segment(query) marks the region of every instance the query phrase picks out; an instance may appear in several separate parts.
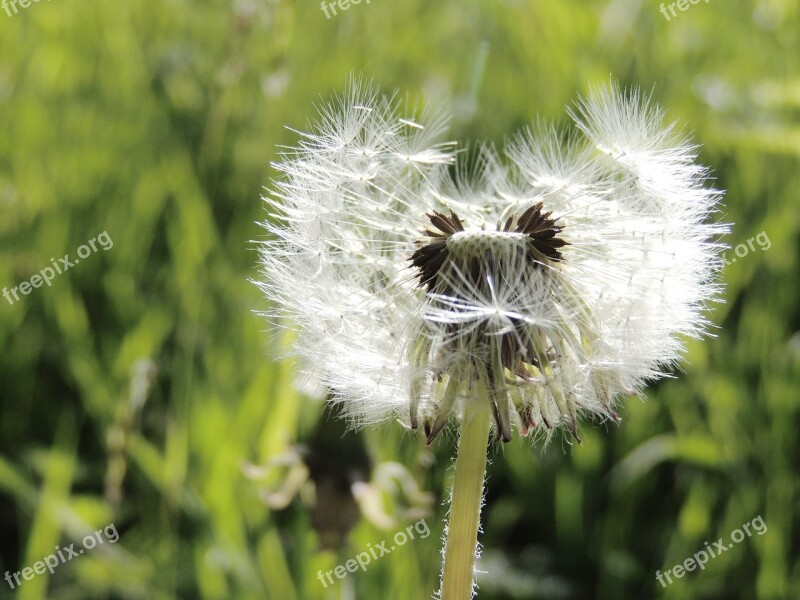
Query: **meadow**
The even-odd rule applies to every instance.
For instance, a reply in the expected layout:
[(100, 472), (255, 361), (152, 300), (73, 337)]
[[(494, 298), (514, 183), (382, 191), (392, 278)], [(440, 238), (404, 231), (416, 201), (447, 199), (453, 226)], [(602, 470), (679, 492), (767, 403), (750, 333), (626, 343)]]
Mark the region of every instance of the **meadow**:
[[(0, 599), (256, 600), (425, 599), (437, 588), (455, 433), (447, 431), (430, 447), (396, 423), (350, 432), (313, 389), (297, 387), (293, 361), (277, 359), (291, 339), (256, 313), (270, 308), (252, 280), (259, 279), (257, 249), (268, 207), (261, 201), (282, 145), (294, 144), (319, 104), (356, 72), (405, 97), (434, 103), (450, 116), (449, 137), (466, 145), (482, 141), (498, 144), (539, 116), (564, 125), (574, 97), (610, 77), (646, 90), (702, 147), (699, 159), (713, 170), (713, 185), (726, 191), (722, 219), (733, 224), (724, 276), (724, 301), (709, 311), (714, 337), (689, 343), (682, 369), (621, 406), (621, 424), (582, 425), (580, 447), (561, 435), (545, 447), (520, 438), (491, 449), (478, 581), (480, 599), (800, 599), (800, 5), (792, 0), (701, 1), (667, 21), (655, 0), (367, 1), (328, 18), (315, 0), (123, 0), (101, 3), (58, 0), (0, 13), (0, 289), (31, 285), (12, 302), (0, 297)], [(45, 284), (34, 279), (103, 233), (110, 241)], [(731, 547), (691, 570), (683, 564), (719, 541)]]

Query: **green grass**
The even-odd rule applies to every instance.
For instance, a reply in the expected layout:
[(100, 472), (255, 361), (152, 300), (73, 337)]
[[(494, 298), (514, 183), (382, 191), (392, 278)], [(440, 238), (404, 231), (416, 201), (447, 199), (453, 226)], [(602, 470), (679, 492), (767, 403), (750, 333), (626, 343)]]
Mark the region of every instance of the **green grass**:
[[(436, 589), (453, 435), (442, 436), (431, 450), (393, 424), (354, 435), (327, 419), (320, 402), (295, 390), (292, 365), (271, 359), (287, 342), (253, 312), (267, 307), (249, 278), (257, 277), (255, 244), (265, 213), (259, 198), (278, 145), (291, 143), (314, 111), (314, 103), (343, 87), (349, 72), (361, 73), (406, 96), (438, 100), (450, 114), (454, 139), (498, 142), (539, 115), (563, 122), (565, 105), (591, 84), (614, 78), (645, 88), (704, 145), (702, 156), (727, 194), (725, 220), (736, 223), (728, 242), (732, 247), (763, 231), (772, 242), (769, 251), (757, 247), (725, 269), (726, 303), (714, 309), (715, 339), (690, 343), (684, 372), (623, 405), (621, 426), (583, 426), (581, 448), (559, 439), (543, 451), (520, 439), (492, 452), (482, 539), (487, 575), (481, 577), (480, 598), (776, 599), (800, 597), (800, 434), (800, 270), (798, 252), (800, 168), (800, 7), (789, 0), (701, 2), (667, 23), (654, 0), (532, 2), (372, 0), (327, 20), (316, 2), (187, 0), (86, 3), (59, 0), (32, 4), (10, 17), (0, 12), (0, 286), (13, 287), (105, 230), (114, 243), (12, 305), (0, 298), (0, 390), (0, 574), (15, 572), (113, 522), (121, 536), (12, 590), (0, 579), (0, 598), (260, 599), (427, 598)], [(325, 589), (316, 577), (424, 517), (431, 531)], [(768, 527), (663, 590), (654, 577), (760, 515)], [(315, 457), (316, 503), (307, 481), (284, 509), (270, 507), (264, 497), (303, 472), (268, 466), (302, 445)], [(373, 483), (373, 501), (358, 506), (340, 484), (354, 470)], [(411, 478), (433, 501), (403, 492), (389, 474)]]

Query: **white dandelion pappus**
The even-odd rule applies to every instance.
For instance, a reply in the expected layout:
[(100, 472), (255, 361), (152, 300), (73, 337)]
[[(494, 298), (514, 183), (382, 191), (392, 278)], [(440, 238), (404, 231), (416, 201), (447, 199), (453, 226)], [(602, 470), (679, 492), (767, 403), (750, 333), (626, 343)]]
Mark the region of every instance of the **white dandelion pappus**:
[(344, 94), (320, 109), (321, 118), (275, 166), (283, 174), (266, 199), (272, 217), (264, 225), (271, 236), (259, 246), (264, 280), (258, 284), (275, 306), (268, 316), (297, 330), (291, 353), (300, 357), (303, 372), (320, 381), (357, 425), (398, 418), (411, 428), (423, 424), (428, 444), (468, 402), (489, 402), (496, 439), (511, 440), (514, 426), (521, 433), (567, 427), (576, 438), (580, 414), (617, 419), (614, 407), (618, 396), (635, 394), (649, 381), (666, 375), (682, 353), (684, 337), (699, 337), (710, 325), (702, 313), (721, 291), (715, 280), (721, 265), (717, 240), (728, 228), (712, 220), (722, 193), (704, 186), (708, 171), (696, 163), (697, 149), (670, 126), (662, 126), (663, 112), (638, 92), (622, 92), (614, 83), (594, 91), (570, 112), (579, 130), (568, 136), (540, 123), (511, 142), (504, 162), (492, 148), (480, 147), (476, 170), (469, 178), (450, 175), (457, 154), (454, 143), (443, 142), (443, 120), (398, 116), (398, 104), (370, 85), (354, 82)]

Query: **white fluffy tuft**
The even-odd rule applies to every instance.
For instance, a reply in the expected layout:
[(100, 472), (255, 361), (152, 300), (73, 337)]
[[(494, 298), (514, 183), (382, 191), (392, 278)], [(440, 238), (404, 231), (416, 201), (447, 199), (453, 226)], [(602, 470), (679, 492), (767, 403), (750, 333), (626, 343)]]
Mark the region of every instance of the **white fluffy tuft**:
[[(707, 170), (696, 162), (698, 148), (676, 133), (674, 125), (662, 126), (663, 112), (639, 92), (624, 92), (612, 84), (592, 92), (571, 112), (579, 130), (567, 136), (541, 123), (515, 137), (503, 158), (490, 148), (480, 148), (479, 172), (466, 183), (451, 177), (456, 145), (443, 141), (443, 122), (400, 116), (397, 103), (370, 85), (353, 82), (345, 94), (320, 109), (321, 118), (275, 166), (283, 175), (265, 199), (272, 217), (263, 225), (271, 236), (259, 246), (264, 279), (258, 284), (273, 304), (268, 316), (297, 330), (292, 353), (300, 357), (304, 372), (324, 385), (358, 426), (394, 417), (413, 427), (421, 420), (431, 441), (452, 414), (461, 414), (464, 401), (492, 402), (497, 436), (508, 440), (510, 423), (524, 434), (541, 424), (548, 432), (565, 425), (575, 434), (580, 413), (613, 419), (617, 396), (635, 394), (647, 381), (664, 376), (681, 356), (684, 338), (701, 336), (709, 326), (703, 311), (719, 296), (719, 238), (729, 227), (712, 220), (722, 193), (705, 185)], [(524, 235), (498, 231), (499, 225), (538, 204), (557, 225), (557, 236), (565, 242), (558, 260), (524, 252)], [(427, 242), (433, 213), (458, 215), (465, 230), (449, 237), (449, 258), (440, 269), (436, 285), (423, 286), (411, 256)], [(476, 395), (479, 381), (488, 382), (489, 394)]]

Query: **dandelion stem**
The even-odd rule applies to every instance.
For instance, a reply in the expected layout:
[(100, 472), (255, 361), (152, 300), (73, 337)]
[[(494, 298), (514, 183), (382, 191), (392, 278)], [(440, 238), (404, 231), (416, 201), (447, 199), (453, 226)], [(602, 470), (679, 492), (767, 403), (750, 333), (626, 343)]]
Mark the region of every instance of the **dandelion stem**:
[(451, 505), (445, 547), (441, 596), (441, 600), (470, 600), (473, 596), (474, 568), (484, 480), (487, 460), (486, 456), (490, 422), (488, 402), (466, 402), (461, 425), (451, 500)]

